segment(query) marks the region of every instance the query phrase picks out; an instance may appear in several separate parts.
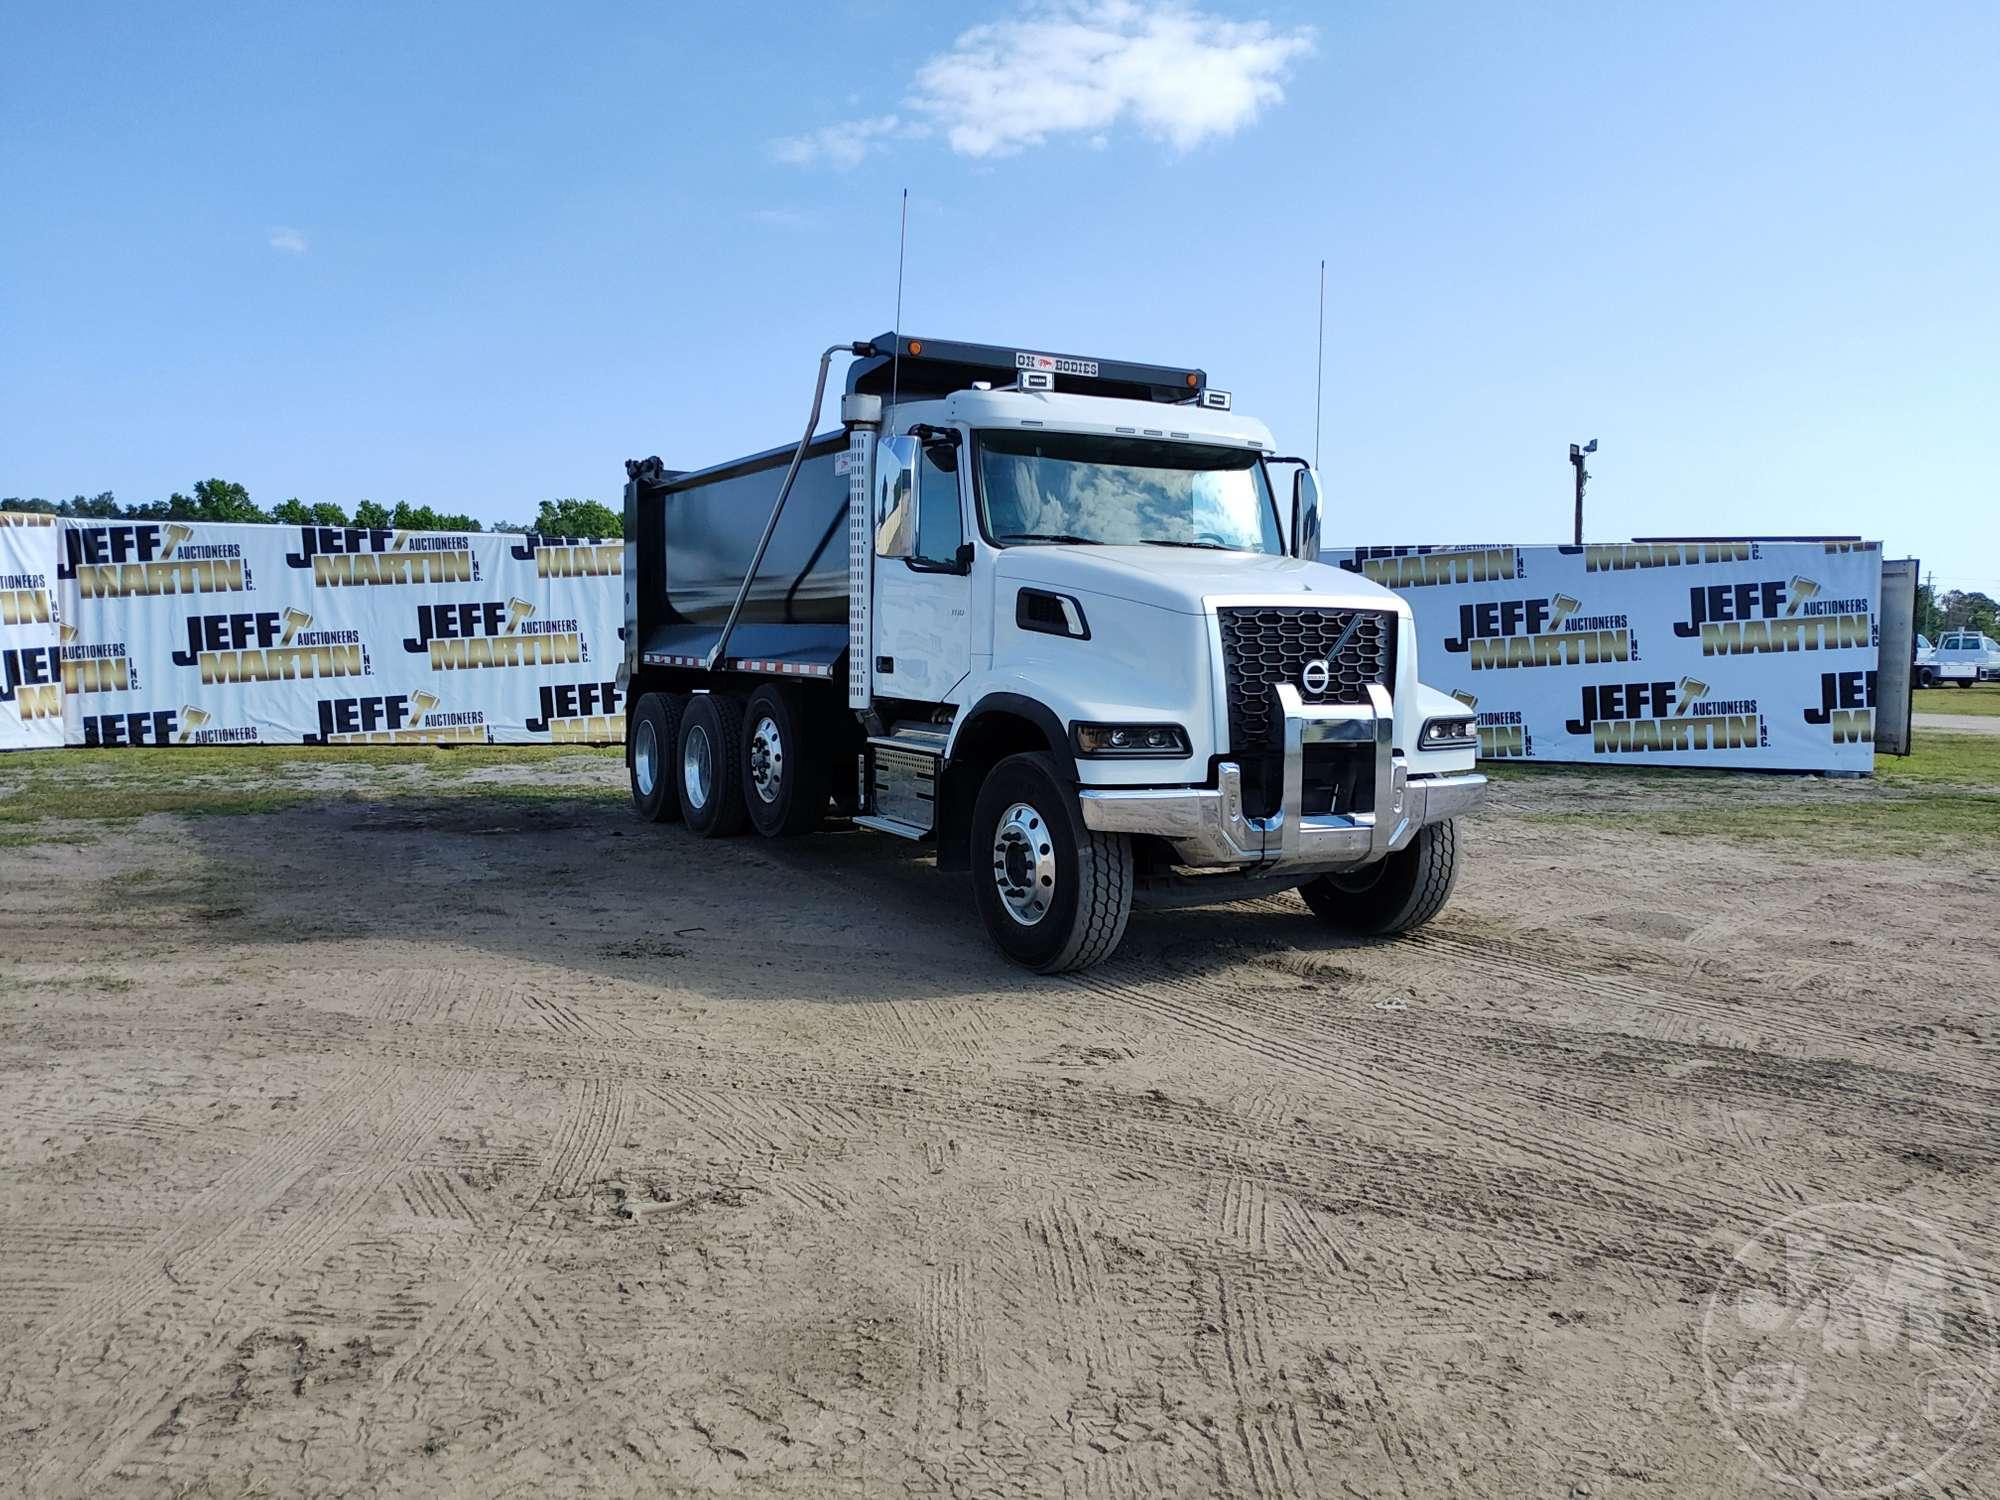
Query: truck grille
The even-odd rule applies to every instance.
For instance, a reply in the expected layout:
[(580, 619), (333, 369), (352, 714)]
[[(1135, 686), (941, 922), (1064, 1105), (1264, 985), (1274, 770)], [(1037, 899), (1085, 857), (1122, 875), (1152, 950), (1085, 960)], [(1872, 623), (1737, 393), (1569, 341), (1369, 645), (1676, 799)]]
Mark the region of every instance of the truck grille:
[[(1309, 704), (1364, 704), (1368, 685), (1390, 686), (1394, 667), (1394, 614), (1382, 611), (1359, 611), (1286, 606), (1222, 607), (1218, 612), (1225, 667), (1231, 752), (1240, 757), (1283, 750), (1276, 733), (1276, 685), (1289, 682)], [(1324, 660), (1329, 666), (1329, 681), (1323, 692), (1309, 692), (1303, 679), (1307, 664)], [(1350, 635), (1347, 627), (1360, 616)]]

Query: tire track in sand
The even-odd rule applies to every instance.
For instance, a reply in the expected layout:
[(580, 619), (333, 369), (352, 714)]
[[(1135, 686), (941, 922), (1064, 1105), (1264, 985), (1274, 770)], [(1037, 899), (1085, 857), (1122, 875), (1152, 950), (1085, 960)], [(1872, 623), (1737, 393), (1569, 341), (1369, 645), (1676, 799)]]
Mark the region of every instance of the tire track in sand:
[(434, 1308), (409, 1345), (379, 1371), (381, 1384), (419, 1384), (438, 1368), (457, 1360), (480, 1337), (489, 1321), (516, 1301), (536, 1268), (566, 1233), (552, 1203), (575, 1198), (604, 1175), (610, 1153), (621, 1138), (627, 1114), (627, 1091), (605, 1078), (588, 1076), (571, 1081), (562, 1093), (562, 1109), (542, 1158), (541, 1181), (527, 1208), (502, 1230), (499, 1246), (491, 1255), (476, 1259), (458, 1280), (456, 1294)]
[[(185, 1343), (124, 1341), (119, 1352), (125, 1364), (107, 1407), (88, 1412), (69, 1407), (43, 1431), (42, 1458), (22, 1475), (27, 1490), (86, 1486), (102, 1481), (166, 1415), (185, 1386), (248, 1330), (214, 1314), (218, 1303), (228, 1307), (241, 1290), (283, 1285), (299, 1267), (315, 1263), (377, 1199), (384, 1187), (435, 1132), (447, 1108), (470, 1086), (466, 1078), (424, 1079), (400, 1073), (368, 1078), (347, 1097), (345, 1109), (329, 1102), (313, 1125), (254, 1155), (242, 1172), (256, 1206), (202, 1237), (195, 1214), (186, 1214), (171, 1240), (187, 1239), (136, 1260), (114, 1297), (65, 1324), (65, 1342), (72, 1350), (110, 1342), (118, 1327), (163, 1302), (181, 1308), (185, 1316), (159, 1319), (167, 1325), (207, 1321), (209, 1332)], [(373, 1136), (373, 1148), (361, 1164), (336, 1171), (318, 1200), (268, 1219), (288, 1195), (356, 1130)], [(395, 1089), (389, 1120), (370, 1130), (371, 1104)], [(95, 1441), (80, 1440), (94, 1428)]]

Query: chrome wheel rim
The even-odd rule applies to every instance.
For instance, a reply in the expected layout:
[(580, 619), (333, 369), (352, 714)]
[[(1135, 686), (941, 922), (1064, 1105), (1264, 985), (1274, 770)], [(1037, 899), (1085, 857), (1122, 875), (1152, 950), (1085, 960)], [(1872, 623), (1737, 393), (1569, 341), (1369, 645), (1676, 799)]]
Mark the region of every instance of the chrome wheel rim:
[(710, 799), (714, 781), (714, 754), (708, 733), (703, 726), (695, 725), (688, 728), (683, 755), (683, 782), (690, 805), (699, 808), (705, 807)]
[(749, 759), (750, 779), (760, 800), (767, 804), (775, 803), (781, 787), (784, 758), (784, 747), (779, 729), (773, 717), (763, 716), (755, 725), (750, 742)]
[(1002, 905), (1012, 919), (1024, 927), (1035, 926), (1048, 915), (1057, 890), (1053, 841), (1045, 819), (1028, 803), (1015, 803), (1001, 816), (993, 841), (993, 880)]
[(657, 732), (650, 720), (641, 720), (635, 736), (633, 766), (635, 782), (642, 797), (651, 797), (657, 784), (659, 765), (659, 752)]

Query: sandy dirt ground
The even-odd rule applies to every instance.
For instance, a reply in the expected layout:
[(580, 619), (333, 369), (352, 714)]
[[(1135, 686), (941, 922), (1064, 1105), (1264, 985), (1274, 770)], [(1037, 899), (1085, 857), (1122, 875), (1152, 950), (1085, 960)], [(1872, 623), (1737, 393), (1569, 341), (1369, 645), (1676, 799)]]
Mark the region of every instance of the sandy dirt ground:
[[(1507, 781), (1478, 821), (1456, 905), (1428, 931), (1393, 945), (1348, 945), (1319, 930), (1296, 899), (1136, 917), (1120, 957), (1084, 977), (1046, 981), (1010, 969), (985, 944), (963, 886), (899, 844), (853, 833), (708, 843), (630, 818), (616, 762), (594, 763), (574, 800), (415, 796), (113, 826), (97, 843), (0, 849), (0, 1489), (48, 1495), (561, 1494), (1255, 1496), (1772, 1494), (1778, 1485), (1722, 1428), (1705, 1395), (1704, 1307), (1747, 1238), (1810, 1204), (1888, 1204), (1942, 1233), (1988, 1285), (2000, 1263), (2000, 1042), (1991, 858), (1865, 860), (1545, 818), (1550, 806), (1673, 807), (1681, 792), (1581, 773)], [(1916, 1494), (2000, 1495), (1993, 1412)], [(1875, 1378), (1864, 1351), (1824, 1376), (1866, 1406)], [(1976, 1317), (1942, 1335), (1963, 1354), (1994, 1333)]]

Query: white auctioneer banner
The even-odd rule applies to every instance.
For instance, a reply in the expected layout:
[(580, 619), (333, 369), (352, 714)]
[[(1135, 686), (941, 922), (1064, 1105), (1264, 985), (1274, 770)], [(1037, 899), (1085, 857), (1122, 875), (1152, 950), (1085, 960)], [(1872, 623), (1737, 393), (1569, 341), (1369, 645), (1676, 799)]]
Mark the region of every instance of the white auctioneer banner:
[(0, 513), (0, 749), (61, 747), (64, 743), (56, 569), (59, 540), (57, 523), (51, 517)]
[(379, 744), (619, 742), (625, 729), (616, 675), (621, 656), (623, 543), (511, 534), (458, 534), (341, 527), (76, 520), (0, 515), (0, 618), (7, 619), (0, 748), (275, 743)]
[[(622, 739), (622, 543), (518, 535), (128, 521), (102, 522), (0, 514), (0, 748), (251, 743), (614, 743)], [(1325, 553), (1325, 560), (1396, 588), (1415, 609), (1422, 677), (1477, 712), (1484, 758), (1831, 771), (1871, 770), (1881, 557), (1878, 544), (1732, 542), (1555, 546), (1371, 547)]]
[(1483, 759), (1861, 772), (1872, 771), (1881, 581), (1879, 542), (1735, 542), (1537, 546), (1372, 547), (1326, 551), (1322, 559), (1395, 588), (1414, 608), (1423, 681), (1451, 693), (1477, 714)]

